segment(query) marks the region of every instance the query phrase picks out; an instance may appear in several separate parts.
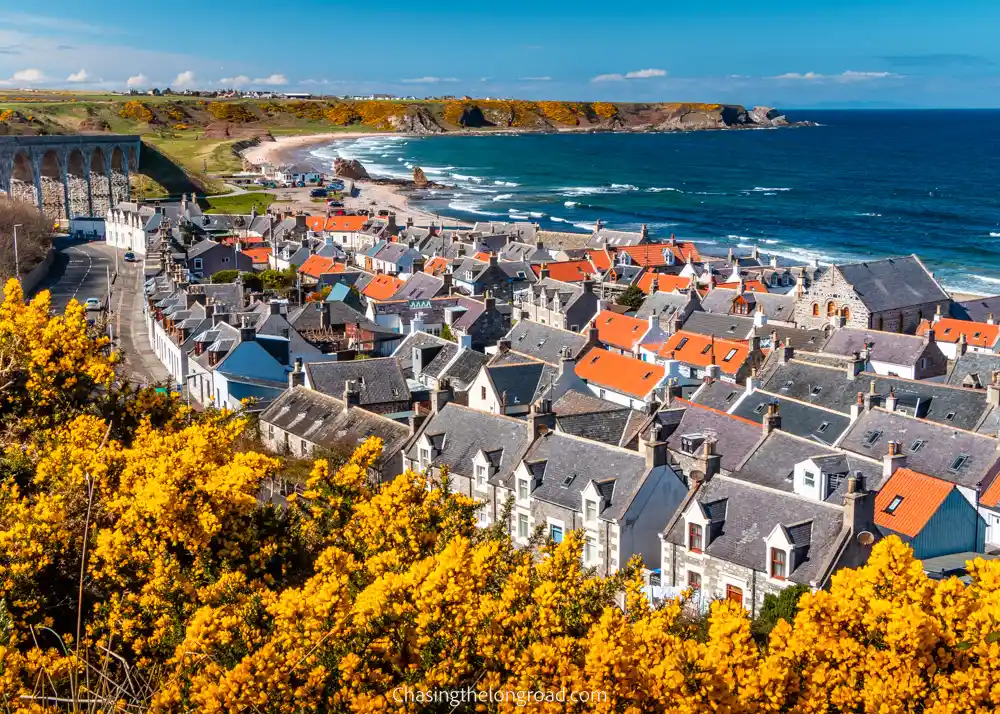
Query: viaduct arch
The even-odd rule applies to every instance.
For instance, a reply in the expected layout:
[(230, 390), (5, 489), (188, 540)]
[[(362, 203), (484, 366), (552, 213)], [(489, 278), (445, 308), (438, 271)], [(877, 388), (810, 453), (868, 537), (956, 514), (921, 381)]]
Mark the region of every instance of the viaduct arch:
[(0, 136), (0, 194), (31, 203), (52, 219), (67, 219), (75, 217), (103, 217), (110, 207), (131, 198), (129, 175), (138, 168), (141, 144), (140, 137), (129, 135), (77, 135), (73, 136)]

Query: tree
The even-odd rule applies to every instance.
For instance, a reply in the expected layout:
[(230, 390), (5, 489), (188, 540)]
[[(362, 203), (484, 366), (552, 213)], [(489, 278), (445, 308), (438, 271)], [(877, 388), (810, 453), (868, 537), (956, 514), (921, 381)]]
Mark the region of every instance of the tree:
[(239, 271), (234, 269), (228, 269), (215, 272), (210, 279), (211, 283), (216, 284), (233, 283), (239, 275)]
[(636, 311), (641, 307), (646, 298), (646, 296), (638, 286), (630, 285), (616, 297), (616, 304), (628, 307), (630, 311)]
[(777, 596), (770, 593), (766, 594), (760, 611), (753, 623), (753, 633), (761, 642), (765, 642), (779, 620), (793, 622), (798, 609), (798, 603), (801, 597), (810, 591), (810, 587), (800, 584), (794, 584), (782, 590)]
[(441, 330), (440, 334), (441, 338), (449, 341), (457, 343), (457, 339), (448, 324), (443, 324)]
[(233, 283), (238, 277), (242, 279), (245, 288), (255, 292), (259, 292), (263, 290), (263, 284), (261, 278), (257, 273), (249, 272), (241, 272), (234, 269), (227, 269), (215, 273), (210, 277), (210, 282), (214, 284)]
[(296, 285), (297, 274), (294, 268), (290, 268), (283, 270), (266, 270), (261, 272), (259, 276), (265, 289), (276, 291), (286, 290)]
[(13, 237), (15, 224), (17, 226), (17, 257), (22, 275), (28, 272), (43, 260), (52, 242), (52, 221), (46, 218), (31, 204), (6, 198), (0, 197), (0, 279), (5, 280), (9, 277), (14, 277), (15, 267), (15, 257)]

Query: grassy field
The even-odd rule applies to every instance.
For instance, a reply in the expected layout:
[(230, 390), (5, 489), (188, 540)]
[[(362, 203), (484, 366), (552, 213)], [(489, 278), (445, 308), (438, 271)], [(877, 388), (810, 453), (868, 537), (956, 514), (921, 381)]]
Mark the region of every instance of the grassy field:
[(275, 196), (269, 193), (257, 192), (246, 193), (220, 197), (210, 197), (202, 200), (205, 213), (228, 214), (249, 214), (255, 205), (258, 213), (263, 213), (269, 205), (275, 201)]

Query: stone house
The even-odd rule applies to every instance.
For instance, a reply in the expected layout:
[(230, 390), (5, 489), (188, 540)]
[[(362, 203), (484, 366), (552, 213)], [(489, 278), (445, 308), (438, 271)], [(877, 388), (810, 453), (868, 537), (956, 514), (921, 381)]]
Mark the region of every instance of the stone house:
[(935, 341), (933, 330), (928, 330), (923, 337), (880, 331), (852, 328), (841, 328), (833, 332), (820, 348), (821, 353), (849, 359), (859, 356), (863, 363), (864, 369), (880, 375), (889, 375), (918, 380), (941, 376), (947, 374), (948, 360)]
[(795, 324), (816, 329), (828, 324), (854, 328), (913, 333), (924, 318), (930, 319), (939, 312), (949, 314), (952, 301), (950, 296), (914, 254), (881, 260), (832, 266), (805, 290), (798, 293), (795, 308)]
[(217, 243), (209, 239), (205, 239), (186, 250), (185, 267), (190, 271), (191, 275), (197, 278), (207, 279), (218, 272), (226, 270), (237, 270), (241, 272), (251, 272), (253, 268), (253, 259), (248, 255), (232, 247)]
[(408, 413), (412, 405), (409, 386), (397, 361), (392, 357), (359, 360), (315, 362), (305, 366), (304, 386), (331, 396), (340, 397), (351, 406), (359, 406), (375, 413), (386, 415)]
[(515, 293), (514, 302), (517, 320), (529, 320), (577, 332), (599, 312), (599, 299), (593, 290), (593, 282), (588, 280), (572, 284), (559, 282), (545, 276), (529, 288)]

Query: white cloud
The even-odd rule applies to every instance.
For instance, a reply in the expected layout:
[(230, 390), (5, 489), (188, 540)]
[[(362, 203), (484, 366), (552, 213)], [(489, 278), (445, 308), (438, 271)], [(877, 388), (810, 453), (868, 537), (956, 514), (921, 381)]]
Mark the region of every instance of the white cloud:
[(902, 76), (887, 72), (862, 72), (849, 70), (836, 75), (827, 75), (815, 72), (799, 73), (787, 73), (771, 78), (778, 80), (807, 81), (817, 82), (824, 81), (834, 81), (840, 83), (863, 82), (897, 77)]
[(410, 78), (399, 80), (403, 83), (414, 84), (424, 84), (446, 82), (457, 82), (458, 78), (449, 77), (423, 76), (425, 77), (414, 78)]
[(309, 78), (301, 81), (300, 84), (305, 85), (326, 85), (331, 82), (326, 78), (320, 79), (315, 79)]
[(842, 82), (860, 82), (891, 78), (901, 76), (890, 72), (862, 72), (847, 70), (837, 77), (837, 81)]
[(73, 73), (68, 76), (66, 81), (73, 83), (83, 83), (89, 81), (91, 78), (89, 74), (85, 69), (81, 69), (79, 72)]
[(774, 79), (783, 80), (795, 80), (816, 81), (824, 78), (824, 75), (813, 72), (801, 73), (796, 73), (787, 73), (774, 77)]
[(228, 77), (220, 79), (219, 82), (222, 86), (237, 88), (250, 83), (250, 78), (245, 75), (239, 75), (235, 77)]
[(177, 77), (173, 80), (172, 85), (181, 88), (189, 87), (195, 83), (196, 79), (195, 72), (187, 70), (178, 74)]
[(628, 79), (641, 79), (659, 77), (663, 77), (667, 75), (667, 71), (660, 69), (655, 69), (652, 68), (648, 69), (643, 69), (626, 73), (625, 78)]
[(545, 82), (552, 81), (552, 77), (548, 76), (530, 76), (528, 77), (522, 77), (518, 78), (518, 81), (533, 82)]
[(604, 74), (596, 76), (590, 81), (594, 82), (620, 81), (624, 81), (625, 79), (624, 75), (617, 73), (611, 74)]
[(267, 77), (253, 79), (253, 84), (258, 85), (263, 85), (276, 86), (287, 85), (288, 81), (285, 75), (277, 73), (273, 73)]
[(34, 83), (43, 81), (45, 77), (44, 73), (38, 69), (29, 69), (20, 70), (14, 73), (11, 79), (14, 82)]
[(149, 83), (149, 78), (141, 73), (140, 74), (129, 77), (126, 83), (128, 87), (147, 86)]

